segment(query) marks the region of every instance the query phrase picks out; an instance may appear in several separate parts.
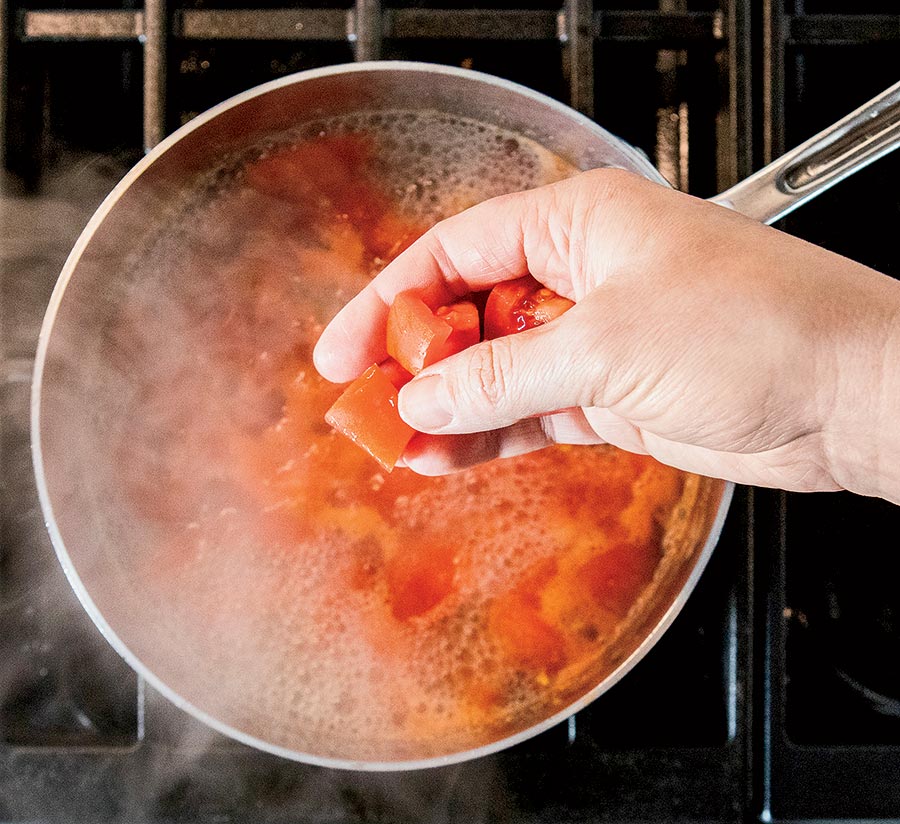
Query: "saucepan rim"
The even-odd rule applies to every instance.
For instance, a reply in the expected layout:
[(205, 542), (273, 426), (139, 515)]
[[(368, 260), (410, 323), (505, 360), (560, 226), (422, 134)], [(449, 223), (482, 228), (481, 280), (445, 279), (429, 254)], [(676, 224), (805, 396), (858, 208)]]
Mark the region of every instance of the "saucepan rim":
[(134, 671), (171, 702), (215, 730), (248, 746), (285, 758), (324, 767), (373, 771), (399, 771), (438, 767), (474, 759), (509, 748), (547, 730), (587, 706), (624, 677), (668, 629), (694, 589), (720, 537), (734, 491), (734, 484), (725, 482), (712, 526), (683, 586), (657, 623), (630, 655), (592, 689), (555, 714), (526, 729), (483, 746), (441, 756), (395, 761), (369, 761), (317, 756), (268, 742), (228, 725), (191, 703), (162, 681), (129, 648), (103, 616), (80, 577), (57, 524), (47, 485), (41, 442), (41, 400), (44, 369), (53, 328), (68, 285), (87, 246), (121, 197), (158, 159), (178, 145), (187, 135), (229, 110), (282, 87), (337, 74), (401, 71), (463, 77), (502, 89), (552, 109), (606, 141), (619, 145), (649, 179), (668, 185), (664, 178), (643, 154), (575, 110), (539, 92), (493, 75), (449, 66), (409, 61), (379, 61), (336, 65), (293, 74), (249, 89), (228, 99), (191, 120), (152, 149), (117, 184), (90, 219), (68, 257), (50, 299), (40, 332), (31, 389), (31, 449), (39, 499), (50, 539), (66, 576), (81, 604), (107, 641)]

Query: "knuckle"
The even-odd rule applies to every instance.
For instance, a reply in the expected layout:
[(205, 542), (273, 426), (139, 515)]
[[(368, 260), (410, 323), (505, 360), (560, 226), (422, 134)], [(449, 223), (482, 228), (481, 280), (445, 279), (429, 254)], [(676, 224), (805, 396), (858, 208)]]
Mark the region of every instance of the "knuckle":
[(512, 349), (508, 338), (498, 338), (484, 343), (477, 347), (469, 364), (469, 372), (467, 384), (476, 404), (489, 409), (495, 409), (503, 403), (508, 394), (514, 367)]
[(573, 223), (582, 223), (589, 232), (596, 226), (600, 226), (609, 221), (611, 210), (618, 212), (631, 210), (643, 202), (647, 194), (647, 181), (635, 173), (617, 168), (600, 168), (585, 173), (588, 185), (579, 188), (578, 195), (572, 207), (572, 215)]
[(420, 239), (426, 252), (431, 258), (435, 267), (450, 289), (456, 292), (463, 293), (467, 290), (464, 280), (459, 270), (453, 248), (453, 237), (452, 232), (447, 232), (446, 221), (436, 225)]
[(634, 173), (620, 168), (604, 167), (589, 171), (585, 173), (589, 178), (594, 195), (605, 200), (612, 200), (632, 194), (644, 179)]

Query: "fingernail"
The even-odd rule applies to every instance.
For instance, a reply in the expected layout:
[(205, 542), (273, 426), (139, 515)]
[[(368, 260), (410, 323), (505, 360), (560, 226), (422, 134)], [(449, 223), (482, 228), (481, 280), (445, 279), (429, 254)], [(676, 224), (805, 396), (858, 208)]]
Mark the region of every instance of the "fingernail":
[(450, 423), (453, 416), (448, 406), (448, 398), (442, 377), (438, 375), (430, 375), (415, 379), (401, 389), (399, 408), (401, 416), (408, 424), (421, 431), (431, 431), (442, 428)]

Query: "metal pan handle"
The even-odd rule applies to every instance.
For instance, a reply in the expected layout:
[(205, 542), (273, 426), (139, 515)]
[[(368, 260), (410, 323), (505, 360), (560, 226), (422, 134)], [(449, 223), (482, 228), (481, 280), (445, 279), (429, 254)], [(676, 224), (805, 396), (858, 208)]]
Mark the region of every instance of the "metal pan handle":
[(824, 130), (739, 183), (709, 200), (767, 224), (772, 223), (845, 178), (900, 146), (900, 81), (838, 122)]

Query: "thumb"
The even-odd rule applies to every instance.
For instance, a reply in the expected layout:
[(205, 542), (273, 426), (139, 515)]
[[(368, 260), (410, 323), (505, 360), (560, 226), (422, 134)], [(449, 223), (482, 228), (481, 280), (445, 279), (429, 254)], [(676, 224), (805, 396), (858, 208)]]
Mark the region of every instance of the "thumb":
[(592, 374), (597, 368), (587, 356), (584, 341), (580, 339), (577, 305), (564, 316), (546, 325), (517, 334), (479, 343), (424, 370), (399, 391), (399, 411), (402, 418), (418, 431), (436, 434), (467, 433), (499, 429), (523, 419), (571, 407), (590, 405), (592, 401)]

